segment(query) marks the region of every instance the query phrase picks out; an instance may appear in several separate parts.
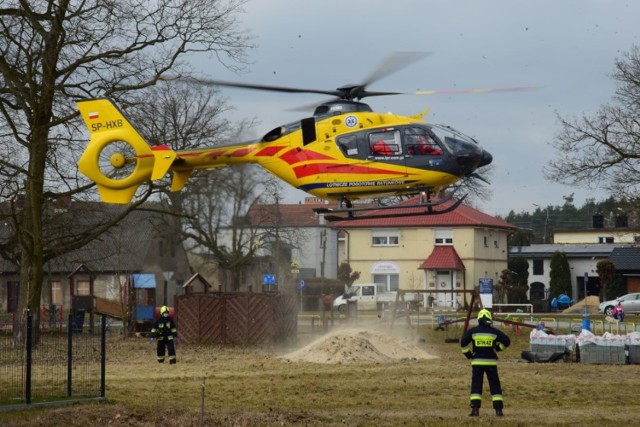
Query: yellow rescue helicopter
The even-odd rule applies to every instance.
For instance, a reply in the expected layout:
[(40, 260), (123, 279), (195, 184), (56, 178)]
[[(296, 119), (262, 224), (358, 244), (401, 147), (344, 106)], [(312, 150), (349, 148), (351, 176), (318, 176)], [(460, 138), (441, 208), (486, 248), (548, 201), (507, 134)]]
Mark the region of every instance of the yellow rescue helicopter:
[[(78, 162), (79, 170), (96, 184), (102, 200), (109, 203), (129, 203), (139, 186), (149, 180), (159, 180), (172, 173), (171, 191), (181, 190), (194, 170), (224, 167), (244, 163), (255, 163), (294, 187), (321, 198), (337, 201), (337, 207), (324, 209), (319, 212), (347, 213), (346, 217), (334, 215), (333, 219), (358, 218), (354, 213), (365, 209), (353, 204), (353, 200), (379, 198), (392, 195), (421, 194), (420, 205), (425, 207), (425, 214), (435, 214), (455, 209), (463, 198), (439, 211), (437, 206), (452, 198), (452, 194), (438, 198), (439, 192), (465, 177), (472, 176), (476, 170), (491, 163), (493, 157), (473, 139), (447, 126), (428, 123), (422, 119), (426, 111), (411, 117), (376, 112), (360, 100), (366, 97), (400, 94), (396, 92), (372, 92), (365, 90), (368, 85), (414, 60), (416, 55), (401, 56), (395, 55), (363, 83), (344, 86), (331, 91), (236, 83), (211, 80), (197, 80), (203, 84), (285, 92), (306, 92), (332, 95), (336, 97), (316, 107), (313, 116), (275, 128), (256, 141), (206, 148), (176, 151), (165, 145), (150, 146), (114, 102), (107, 98), (79, 101), (77, 105), (91, 136), (88, 146)], [(481, 92), (529, 89), (528, 88), (481, 90)], [(430, 95), (436, 91), (417, 93)]]

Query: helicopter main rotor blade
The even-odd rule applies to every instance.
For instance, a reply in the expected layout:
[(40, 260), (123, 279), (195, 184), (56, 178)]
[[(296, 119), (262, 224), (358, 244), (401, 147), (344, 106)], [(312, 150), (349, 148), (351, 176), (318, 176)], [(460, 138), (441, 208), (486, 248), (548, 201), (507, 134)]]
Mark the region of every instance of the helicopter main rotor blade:
[(365, 97), (376, 96), (398, 95), (403, 93), (397, 92), (369, 92), (365, 90), (367, 86), (391, 74), (400, 70), (429, 55), (428, 53), (422, 52), (396, 52), (388, 56), (369, 77), (365, 79), (363, 83), (346, 85), (333, 90), (312, 89), (247, 83), (243, 83), (185, 76), (166, 77), (162, 80), (178, 80), (206, 85), (279, 92), (292, 93), (310, 93), (330, 95), (340, 99), (348, 100), (361, 99)]
[(421, 90), (407, 94), (422, 95), (440, 95), (463, 94), (473, 94), (496, 93), (521, 92), (532, 91), (537, 90), (542, 88), (535, 86), (531, 86), (529, 87), (521, 87), (499, 88), (464, 89), (436, 90)]
[(362, 99), (366, 97), (376, 96), (397, 95), (402, 93), (394, 92), (370, 92), (366, 90), (366, 87), (383, 78), (402, 69), (431, 54), (424, 52), (396, 52), (391, 54), (361, 83), (357, 85), (347, 85), (337, 89), (343, 91), (343, 97), (350, 100), (355, 99)]
[(431, 53), (425, 52), (394, 52), (382, 61), (378, 68), (363, 81), (360, 86), (365, 87), (370, 85), (375, 82), (412, 64), (432, 54)]
[(192, 82), (209, 86), (218, 86), (231, 87), (245, 89), (252, 89), (270, 91), (292, 93), (313, 93), (330, 95), (338, 97), (342, 95), (342, 92), (335, 90), (328, 90), (310, 89), (278, 86), (255, 84), (234, 82), (192, 77), (176, 77), (174, 78), (166, 78), (166, 80), (179, 80), (187, 82)]

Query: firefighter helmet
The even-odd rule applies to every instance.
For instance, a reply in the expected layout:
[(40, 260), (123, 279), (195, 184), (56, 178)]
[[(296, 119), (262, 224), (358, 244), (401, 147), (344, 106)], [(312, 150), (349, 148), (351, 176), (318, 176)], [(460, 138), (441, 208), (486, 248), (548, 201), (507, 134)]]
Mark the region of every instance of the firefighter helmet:
[(166, 313), (169, 313), (169, 307), (165, 305), (160, 308), (160, 314), (163, 315)]
[(479, 311), (477, 318), (479, 322), (487, 324), (491, 324), (492, 322), (492, 315), (490, 311), (486, 309), (483, 309)]

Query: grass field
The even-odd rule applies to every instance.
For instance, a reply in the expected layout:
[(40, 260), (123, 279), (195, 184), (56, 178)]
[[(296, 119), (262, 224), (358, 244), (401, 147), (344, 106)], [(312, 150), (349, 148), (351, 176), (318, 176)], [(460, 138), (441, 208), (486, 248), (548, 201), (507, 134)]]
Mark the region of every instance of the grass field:
[[(327, 363), (291, 362), (279, 357), (324, 336), (300, 328), (298, 341), (287, 346), (262, 349), (213, 346), (178, 346), (178, 365), (158, 364), (155, 360), (154, 345), (141, 338), (111, 338), (107, 345), (107, 401), (0, 414), (0, 426), (199, 426), (281, 426), (294, 425), (317, 426), (432, 426), (489, 425), (520, 426), (563, 425), (600, 426), (606, 423), (637, 426), (639, 417), (638, 394), (640, 383), (640, 365), (594, 365), (575, 363), (532, 364), (522, 361), (519, 354), (529, 348), (528, 330), (517, 336), (510, 328), (505, 330), (513, 340), (512, 346), (502, 354), (499, 366), (505, 402), (505, 418), (498, 418), (493, 414), (486, 380), (480, 419), (468, 418), (470, 364), (460, 353), (459, 343), (445, 343), (445, 337), (455, 335), (455, 331), (436, 331), (430, 326), (408, 328), (402, 324), (394, 326), (394, 334), (401, 334), (414, 346), (438, 358), (429, 360), (406, 358), (387, 363)], [(390, 332), (386, 325), (379, 324), (383, 331)], [(356, 352), (372, 350), (366, 346)]]

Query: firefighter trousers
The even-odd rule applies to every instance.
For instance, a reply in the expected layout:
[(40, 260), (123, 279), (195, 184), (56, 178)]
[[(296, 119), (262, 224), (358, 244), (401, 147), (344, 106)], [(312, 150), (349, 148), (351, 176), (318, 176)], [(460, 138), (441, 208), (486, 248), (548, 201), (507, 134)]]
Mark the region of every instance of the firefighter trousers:
[(480, 408), (481, 406), (481, 399), (483, 387), (483, 379), (485, 374), (486, 374), (489, 384), (494, 409), (503, 409), (503, 404), (502, 393), (500, 381), (496, 365), (472, 365), (472, 378), (471, 385), (470, 406)]
[(157, 359), (159, 363), (163, 363), (165, 359), (165, 352), (168, 352), (170, 364), (176, 364), (176, 356), (174, 342), (172, 339), (161, 338), (157, 340)]

